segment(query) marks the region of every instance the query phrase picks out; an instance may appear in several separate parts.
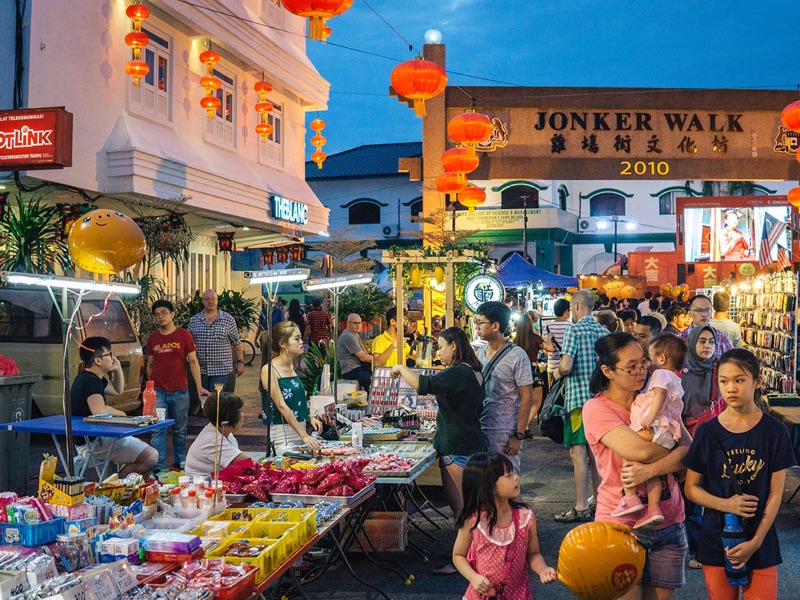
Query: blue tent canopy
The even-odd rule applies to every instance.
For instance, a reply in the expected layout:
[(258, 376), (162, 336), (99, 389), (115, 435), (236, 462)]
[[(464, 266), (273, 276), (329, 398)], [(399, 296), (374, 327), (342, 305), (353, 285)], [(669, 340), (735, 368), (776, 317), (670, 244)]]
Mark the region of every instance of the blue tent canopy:
[(518, 254), (514, 253), (498, 267), (498, 272), (497, 276), (505, 287), (514, 287), (533, 282), (541, 281), (545, 288), (557, 288), (578, 287), (578, 278), (558, 275), (536, 267), (530, 264)]

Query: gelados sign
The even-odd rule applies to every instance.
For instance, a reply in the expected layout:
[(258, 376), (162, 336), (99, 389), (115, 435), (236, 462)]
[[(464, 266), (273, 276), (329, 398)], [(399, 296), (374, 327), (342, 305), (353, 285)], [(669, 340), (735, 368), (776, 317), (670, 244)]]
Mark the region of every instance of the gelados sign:
[(487, 275), (478, 275), (468, 280), (465, 286), (465, 302), (468, 308), (473, 312), (477, 311), (478, 307), (485, 302), (492, 301), (503, 301), (505, 296), (503, 284), (495, 277)]
[(24, 109), (0, 111), (0, 170), (22, 171), (42, 169), (59, 169), (72, 166), (72, 127), (73, 115), (61, 107)]
[(308, 205), (276, 195), (271, 196), (272, 216), (273, 218), (303, 225), (307, 224), (308, 220)]

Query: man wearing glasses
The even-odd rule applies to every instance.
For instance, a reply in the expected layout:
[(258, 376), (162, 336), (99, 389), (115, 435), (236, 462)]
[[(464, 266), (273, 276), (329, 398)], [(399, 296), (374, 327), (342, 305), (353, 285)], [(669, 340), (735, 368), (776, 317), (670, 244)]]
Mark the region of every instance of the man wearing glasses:
[[(74, 380), (70, 390), (70, 399), (73, 417), (86, 417), (99, 414), (110, 414), (114, 416), (128, 416), (124, 412), (106, 405), (106, 394), (119, 395), (124, 392), (124, 377), (119, 360), (113, 356), (110, 341), (104, 337), (95, 336), (87, 338), (81, 344), (79, 354), (83, 364), (83, 368)], [(95, 461), (108, 460), (122, 464), (119, 474), (121, 479), (131, 473), (149, 474), (158, 461), (158, 452), (146, 443), (134, 437), (126, 437), (118, 440), (107, 438), (100, 438), (100, 443), (96, 445), (93, 451)], [(89, 447), (84, 446), (77, 448), (79, 455), (84, 455)]]
[(372, 356), (366, 352), (358, 333), (363, 323), (360, 315), (353, 313), (347, 316), (347, 328), (339, 335), (336, 346), (336, 356), (340, 364), (343, 379), (357, 381), (363, 390), (369, 390), (371, 381), (371, 370), (365, 367), (363, 363), (371, 364)]
[(716, 342), (715, 345), (714, 360), (718, 361), (725, 352), (733, 348), (730, 340), (726, 334), (712, 326), (710, 323), (713, 312), (711, 299), (704, 295), (696, 295), (690, 299), (688, 313), (692, 321), (687, 328), (681, 332), (682, 339), (688, 343), (689, 334), (693, 328), (698, 327), (709, 326), (714, 330)]

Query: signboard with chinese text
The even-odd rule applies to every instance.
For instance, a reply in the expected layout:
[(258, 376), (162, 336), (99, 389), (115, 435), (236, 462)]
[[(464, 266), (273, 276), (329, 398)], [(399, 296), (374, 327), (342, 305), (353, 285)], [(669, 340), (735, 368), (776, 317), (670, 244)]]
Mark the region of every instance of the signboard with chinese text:
[(41, 108), (0, 111), (0, 170), (23, 171), (49, 169), (59, 169), (72, 166), (72, 115), (62, 107)]

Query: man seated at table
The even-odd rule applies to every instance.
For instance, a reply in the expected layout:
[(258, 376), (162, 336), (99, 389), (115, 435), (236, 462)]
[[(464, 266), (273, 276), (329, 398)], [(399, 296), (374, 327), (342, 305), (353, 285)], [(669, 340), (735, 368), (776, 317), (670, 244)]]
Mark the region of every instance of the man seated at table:
[[(124, 412), (106, 405), (106, 394), (119, 395), (124, 391), (124, 377), (119, 360), (113, 356), (110, 341), (104, 337), (95, 336), (87, 338), (82, 343), (78, 352), (85, 368), (76, 376), (71, 387), (70, 396), (72, 415), (81, 418), (99, 414), (110, 414), (114, 416), (128, 416)], [(158, 462), (158, 452), (146, 443), (134, 437), (125, 437), (120, 439), (106, 438), (99, 438), (99, 442), (93, 449), (93, 459), (97, 461), (107, 460), (121, 464), (119, 475), (121, 479), (131, 473), (149, 474)]]
[(347, 328), (338, 337), (336, 348), (337, 357), (339, 361), (342, 374), (341, 378), (345, 380), (354, 380), (358, 382), (362, 389), (368, 391), (370, 387), (372, 374), (370, 369), (366, 368), (363, 363), (371, 364), (372, 356), (366, 352), (358, 333), (362, 323), (360, 315), (353, 313), (347, 316)]

